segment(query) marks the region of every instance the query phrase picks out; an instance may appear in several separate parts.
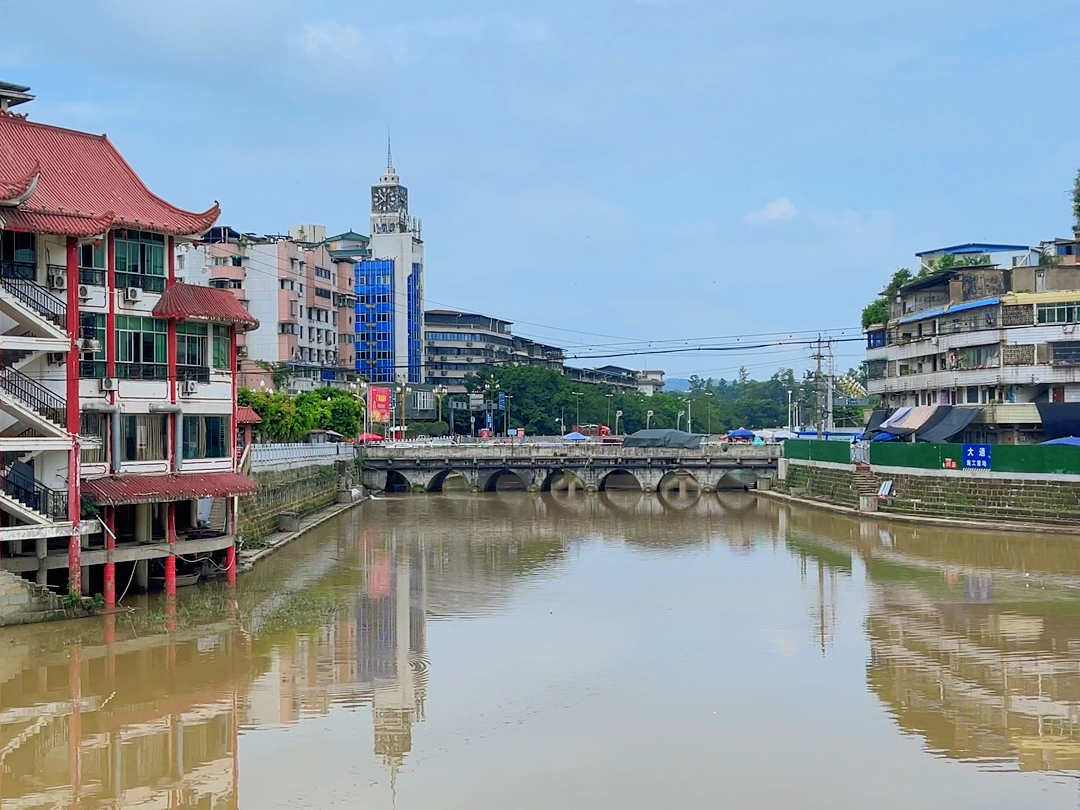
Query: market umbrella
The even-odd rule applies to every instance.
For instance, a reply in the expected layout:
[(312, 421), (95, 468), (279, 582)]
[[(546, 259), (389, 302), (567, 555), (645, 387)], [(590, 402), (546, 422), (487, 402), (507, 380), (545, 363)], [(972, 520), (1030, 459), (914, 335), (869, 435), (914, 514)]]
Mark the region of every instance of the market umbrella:
[(881, 432), (874, 436), (872, 440), (874, 442), (901, 441), (903, 437), (887, 432)]
[(1066, 436), (1039, 443), (1042, 445), (1059, 445), (1080, 447), (1080, 437), (1072, 436)]
[(358, 438), (358, 442), (363, 443), (379, 443), (385, 441), (384, 437), (380, 435), (372, 433), (363, 433)]
[(563, 438), (564, 441), (577, 442), (587, 441), (590, 439), (588, 437), (580, 433), (575, 431), (565, 435)]
[(755, 434), (751, 431), (744, 428), (739, 428), (729, 432), (726, 437), (730, 439), (747, 440), (752, 440), (755, 438)]

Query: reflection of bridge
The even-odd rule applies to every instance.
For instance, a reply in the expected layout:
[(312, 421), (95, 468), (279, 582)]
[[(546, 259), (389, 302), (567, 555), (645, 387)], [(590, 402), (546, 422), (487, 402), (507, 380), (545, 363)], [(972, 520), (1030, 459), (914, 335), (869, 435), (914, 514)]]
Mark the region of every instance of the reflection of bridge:
[(527, 444), (521, 445), (489, 445), (405, 446), (363, 449), (363, 482), (369, 489), (399, 491), (411, 490), (440, 491), (453, 480), (458, 487), (480, 492), (511, 488), (535, 491), (630, 489), (653, 491), (703, 492), (754, 485), (760, 473), (774, 468), (781, 449), (777, 446), (708, 445), (695, 450), (660, 448), (630, 448), (614, 445), (574, 445), (547, 447)]

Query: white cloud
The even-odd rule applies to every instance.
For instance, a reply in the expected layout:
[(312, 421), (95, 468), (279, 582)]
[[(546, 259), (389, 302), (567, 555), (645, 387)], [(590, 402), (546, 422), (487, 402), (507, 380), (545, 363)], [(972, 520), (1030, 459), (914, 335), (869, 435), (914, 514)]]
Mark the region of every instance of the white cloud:
[(757, 225), (780, 221), (789, 220), (796, 216), (797, 210), (794, 204), (788, 198), (781, 198), (768, 203), (762, 210), (747, 214), (745, 218), (746, 223)]
[(368, 56), (370, 48), (367, 38), (358, 28), (331, 21), (316, 21), (304, 25), (296, 38), (296, 46), (306, 56), (317, 58), (333, 56), (353, 61), (362, 60)]

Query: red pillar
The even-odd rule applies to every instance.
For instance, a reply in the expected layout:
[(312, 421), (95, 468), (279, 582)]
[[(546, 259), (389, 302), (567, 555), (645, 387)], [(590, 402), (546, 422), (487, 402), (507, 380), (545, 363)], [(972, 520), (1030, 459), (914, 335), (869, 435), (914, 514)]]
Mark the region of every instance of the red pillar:
[(231, 584), (235, 583), (237, 579), (237, 563), (235, 542), (228, 547), (226, 553), (226, 564), (227, 582)]
[(115, 564), (112, 560), (112, 554), (115, 548), (115, 537), (116, 523), (114, 506), (107, 506), (104, 511), (107, 530), (105, 534), (106, 562), (104, 566), (104, 602), (107, 607), (114, 607), (116, 603), (115, 574)]
[(73, 793), (72, 808), (80, 807), (81, 785), (81, 755), (80, 746), (82, 734), (81, 729), (81, 701), (82, 697), (81, 680), (82, 670), (81, 649), (77, 644), (69, 647), (69, 688), (72, 706), (71, 712), (68, 716), (68, 738), (69, 772)]
[(68, 237), (66, 243), (66, 263), (67, 285), (66, 320), (68, 333), (71, 344), (66, 360), (66, 397), (67, 403), (66, 430), (72, 436), (73, 446), (69, 453), (68, 474), (68, 505), (67, 516), (73, 527), (69, 540), (68, 556), (69, 572), (69, 592), (81, 593), (81, 540), (78, 528), (81, 517), (81, 503), (79, 474), (80, 448), (79, 355), (74, 344), (79, 335), (78, 258), (78, 240), (74, 237)]
[(175, 502), (168, 502), (167, 507), (167, 521), (166, 534), (169, 552), (165, 562), (165, 583), (166, 597), (176, 597), (176, 549)]

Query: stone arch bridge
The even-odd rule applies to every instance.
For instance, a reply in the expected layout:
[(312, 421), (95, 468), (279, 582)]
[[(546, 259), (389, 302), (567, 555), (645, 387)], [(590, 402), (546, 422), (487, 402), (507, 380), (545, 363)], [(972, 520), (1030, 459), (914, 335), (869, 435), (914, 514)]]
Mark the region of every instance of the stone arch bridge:
[(407, 445), (361, 448), (363, 485), (375, 491), (421, 491), (436, 492), (453, 488), (478, 492), (514, 489), (533, 491), (609, 491), (620, 490), (701, 492), (756, 486), (757, 479), (774, 469), (781, 450), (780, 446), (710, 445), (694, 450), (659, 448), (627, 448), (616, 445), (483, 445)]

